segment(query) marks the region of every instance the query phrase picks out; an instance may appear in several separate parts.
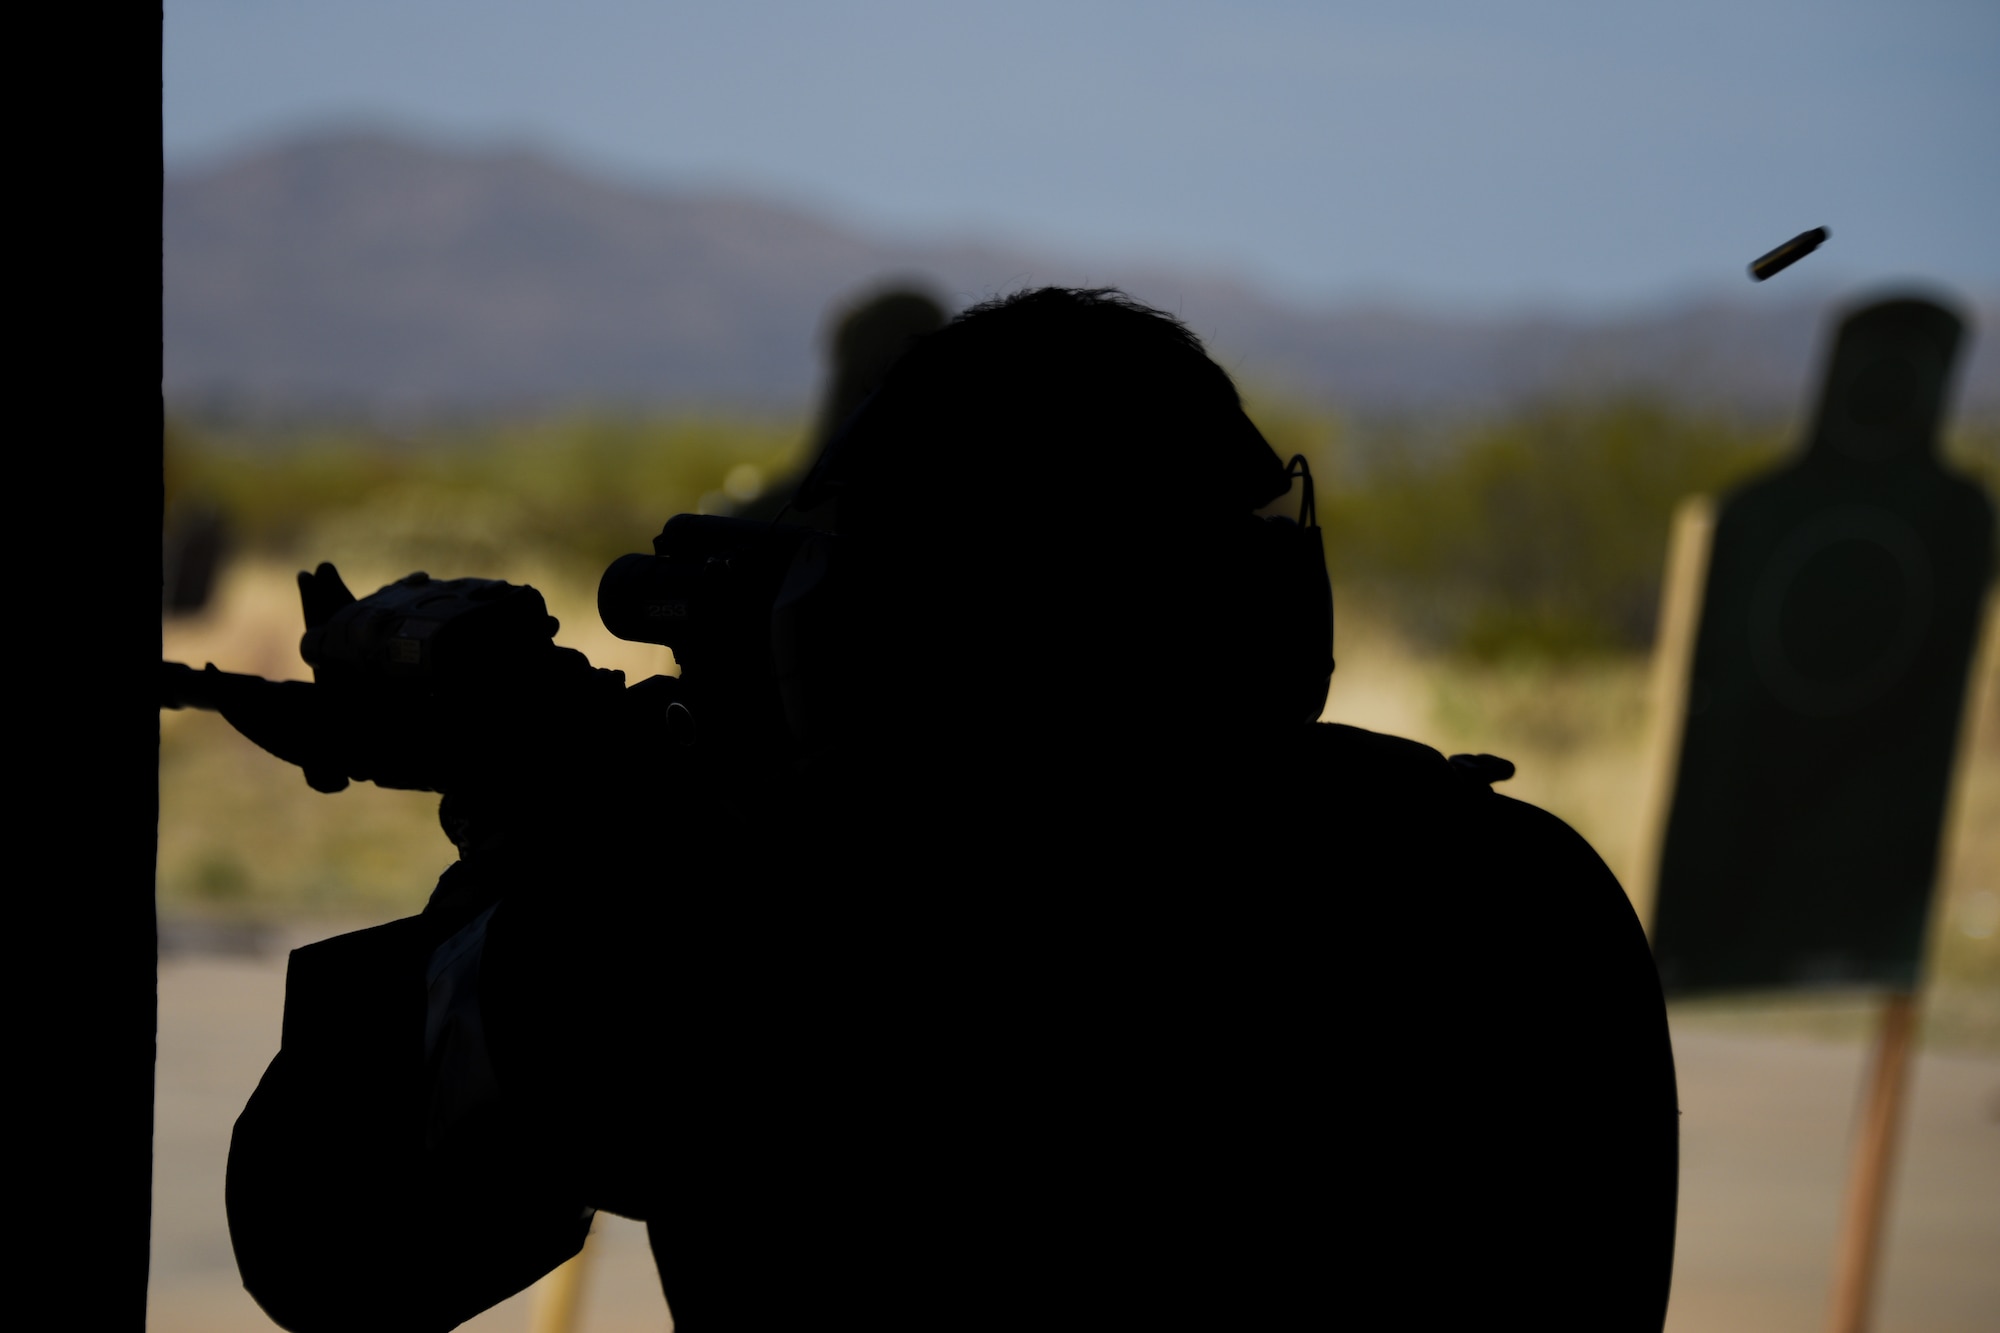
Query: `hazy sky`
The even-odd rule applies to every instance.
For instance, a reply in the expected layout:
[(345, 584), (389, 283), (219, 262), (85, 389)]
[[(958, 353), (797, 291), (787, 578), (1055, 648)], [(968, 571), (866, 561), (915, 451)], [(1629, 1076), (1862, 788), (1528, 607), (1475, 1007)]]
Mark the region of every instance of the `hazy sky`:
[[(336, 0), (166, 0), (164, 102), (168, 165), (190, 165), (297, 131), (358, 122), (404, 128), (453, 143), (533, 142), (627, 181), (673, 186), (725, 183), (805, 205), (877, 231), (985, 235), (1082, 256), (1141, 255), (1240, 271), (1295, 299), (1378, 299), (1469, 311), (1550, 305), (1598, 309), (1720, 290), (1749, 299), (1912, 276), (1979, 294), (2000, 291), (2000, 10), (1997, 0), (1683, 0), (1659, 4), (1517, 0), (1507, 3), (1088, 0), (652, 3), (635, 0)], [(1827, 247), (1759, 291), (1742, 274), (1750, 258), (1814, 224), (1833, 230)]]

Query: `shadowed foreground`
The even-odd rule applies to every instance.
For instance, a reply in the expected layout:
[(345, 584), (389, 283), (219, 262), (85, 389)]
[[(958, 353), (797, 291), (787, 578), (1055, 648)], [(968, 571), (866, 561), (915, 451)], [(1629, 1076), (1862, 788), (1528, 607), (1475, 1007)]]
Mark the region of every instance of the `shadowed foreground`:
[[(1864, 1049), (1859, 1043), (1734, 1033), (1685, 1014), (1675, 1016), (1675, 1042), (1684, 1118), (1682, 1197), (1670, 1331), (1802, 1333), (1822, 1325), (1850, 1120), (1861, 1083)], [(276, 1046), (282, 1003), (285, 946), (306, 941), (302, 934), (255, 953), (170, 952), (161, 963), (159, 1088), (150, 1330), (223, 1333), (273, 1327), (239, 1286), (222, 1213), (223, 1172), (230, 1126)], [(2000, 1192), (2000, 1055), (1925, 1052), (1917, 1063), (1903, 1160), (1892, 1206), (1879, 1327), (1906, 1333), (1953, 1333), (1987, 1328), (2000, 1305)], [(607, 1217), (600, 1219), (581, 1333), (665, 1328), (666, 1314), (641, 1225)], [(463, 1326), (484, 1333), (527, 1329), (527, 1298), (518, 1296)]]

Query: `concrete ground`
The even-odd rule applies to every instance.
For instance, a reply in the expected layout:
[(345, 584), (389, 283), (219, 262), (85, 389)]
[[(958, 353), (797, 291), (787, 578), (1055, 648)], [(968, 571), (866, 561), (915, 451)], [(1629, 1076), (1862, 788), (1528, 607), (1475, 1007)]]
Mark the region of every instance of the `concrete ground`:
[[(1675, 1333), (1788, 1333), (1822, 1328), (1836, 1221), (1865, 1056), (1862, 1044), (1726, 1030), (1697, 1018), (1677, 1015), (1675, 1040), (1681, 1084), (1684, 1151), (1679, 1239), (1670, 1329)], [(223, 1177), (230, 1127), (278, 1042), (284, 971), (283, 949), (234, 952), (225, 938), (164, 957), (160, 969), (160, 1023), (150, 1327), (156, 1333), (229, 1333), (273, 1327), (238, 1285), (223, 1214)], [(2000, 1327), (2000, 1056), (1924, 1052), (1917, 1061), (1892, 1206), (1876, 1328), (1886, 1333), (1987, 1333)], [(602, 1216), (590, 1246), (580, 1333), (665, 1329), (670, 1323), (639, 1224)], [(523, 1294), (464, 1326), (479, 1333), (515, 1333), (529, 1328), (529, 1297)]]

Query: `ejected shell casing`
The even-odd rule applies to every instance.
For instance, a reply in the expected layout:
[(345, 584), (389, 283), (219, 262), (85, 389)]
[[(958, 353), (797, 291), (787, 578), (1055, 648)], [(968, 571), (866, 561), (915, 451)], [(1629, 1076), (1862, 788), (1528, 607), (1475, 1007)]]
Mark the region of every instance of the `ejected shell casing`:
[(1827, 239), (1830, 233), (1823, 227), (1816, 227), (1794, 237), (1751, 262), (1748, 271), (1753, 280), (1761, 282), (1794, 263), (1817, 248)]

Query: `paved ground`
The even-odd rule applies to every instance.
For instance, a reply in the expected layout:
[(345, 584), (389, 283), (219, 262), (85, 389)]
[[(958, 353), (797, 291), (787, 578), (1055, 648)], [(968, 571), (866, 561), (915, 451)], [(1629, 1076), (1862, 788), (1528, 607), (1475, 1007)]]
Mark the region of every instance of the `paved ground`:
[[(1671, 1333), (1786, 1333), (1821, 1329), (1849, 1129), (1864, 1062), (1861, 1045), (1717, 1030), (1690, 1020), (1677, 1023), (1685, 1166)], [(238, 1286), (223, 1218), (223, 1169), (231, 1124), (277, 1043), (284, 973), (282, 952), (234, 956), (203, 953), (173, 955), (162, 961), (151, 1327), (157, 1333), (229, 1333), (273, 1327)], [(1919, 1058), (1895, 1197), (1878, 1329), (1885, 1333), (1987, 1333), (2000, 1326), (2000, 1057), (1926, 1053)], [(665, 1329), (668, 1320), (639, 1225), (603, 1217), (593, 1241), (582, 1333)], [(483, 1333), (520, 1333), (528, 1327), (524, 1296), (490, 1311), (465, 1327)]]
[[(1683, 1112), (1682, 1202), (1669, 1333), (1784, 1333), (1822, 1330), (1850, 1138), (1865, 1062), (1863, 1045), (1707, 1031), (1682, 1024), (1674, 1034)], [(1877, 1329), (1890, 1333), (2000, 1329), (2000, 1057), (1923, 1053), (1916, 1064), (1892, 1206)]]

